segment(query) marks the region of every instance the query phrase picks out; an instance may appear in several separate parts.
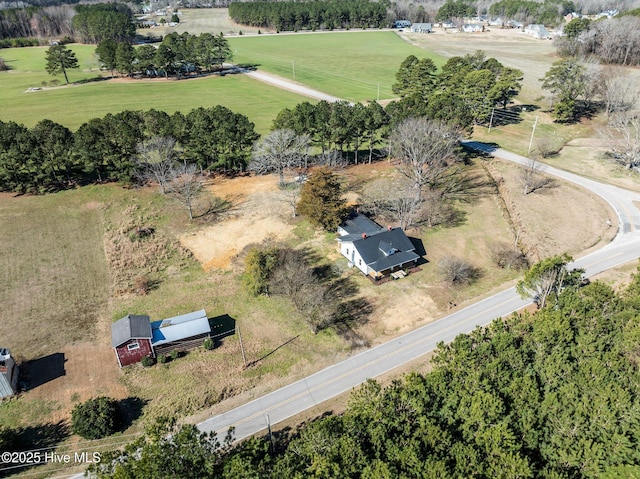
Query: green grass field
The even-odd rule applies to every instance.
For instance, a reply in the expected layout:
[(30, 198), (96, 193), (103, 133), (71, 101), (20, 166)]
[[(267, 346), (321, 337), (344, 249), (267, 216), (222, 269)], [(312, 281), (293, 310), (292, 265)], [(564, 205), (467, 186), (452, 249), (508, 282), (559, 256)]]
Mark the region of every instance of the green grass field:
[[(236, 112), (247, 115), (261, 133), (268, 131), (274, 118), (281, 109), (294, 106), (306, 98), (296, 94), (269, 86), (240, 75), (229, 75), (225, 77), (210, 77), (180, 81), (170, 80), (117, 82), (119, 81), (98, 81), (77, 85), (63, 86), (39, 91), (27, 92), (30, 87), (41, 87), (45, 81), (49, 85), (54, 78), (45, 72), (45, 47), (34, 47), (30, 48), (0, 50), (0, 55), (13, 70), (0, 73), (0, 102), (3, 106), (0, 112), (0, 121), (17, 121), (30, 127), (45, 118), (58, 122), (73, 130), (89, 119), (124, 110), (145, 110), (153, 108), (171, 113), (177, 111), (187, 112), (194, 108), (222, 105)], [(72, 70), (67, 73), (71, 82), (98, 77), (97, 62), (93, 57), (94, 46), (71, 45), (83, 70)], [(64, 84), (64, 77), (54, 77)]]
[(370, 32), (350, 32), (248, 36), (229, 38), (229, 42), (234, 54), (234, 63), (256, 63), (259, 69), (305, 84), (324, 92), (353, 101), (361, 101), (391, 98), (395, 96), (390, 89), (395, 82), (395, 75), (402, 61), (408, 56), (412, 54), (419, 58), (431, 57), (438, 66), (442, 66), (447, 59), (406, 43), (393, 32), (368, 31)]

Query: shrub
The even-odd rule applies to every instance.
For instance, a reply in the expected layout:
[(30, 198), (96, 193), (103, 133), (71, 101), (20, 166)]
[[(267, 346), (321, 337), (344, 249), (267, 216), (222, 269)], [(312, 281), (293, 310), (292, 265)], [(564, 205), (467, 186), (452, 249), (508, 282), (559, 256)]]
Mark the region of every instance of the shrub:
[(497, 266), (503, 269), (524, 269), (528, 267), (528, 261), (524, 253), (519, 249), (504, 243), (495, 244), (492, 250), (492, 259)]
[(141, 363), (143, 367), (149, 367), (154, 365), (155, 363), (155, 361), (153, 357), (149, 356), (146, 356), (142, 358)]
[(245, 259), (245, 272), (243, 276), (243, 280), (245, 287), (249, 293), (255, 296), (268, 293), (268, 281), (277, 263), (279, 249), (276, 247), (262, 249), (258, 248), (254, 248), (250, 250)]
[(158, 355), (157, 359), (158, 361), (158, 363), (163, 364), (167, 363), (168, 359), (169, 358), (165, 355)]
[(115, 400), (105, 397), (98, 397), (87, 401), (81, 404), (76, 405), (72, 411), (72, 428), (73, 432), (86, 439), (99, 439), (110, 435), (116, 432), (119, 428), (121, 424), (121, 418), (119, 409)]
[(481, 271), (471, 264), (462, 259), (452, 256), (448, 256), (439, 261), (439, 270), (445, 281), (455, 285), (464, 285), (471, 284), (481, 276)]
[(213, 350), (215, 345), (213, 339), (209, 338), (206, 338), (203, 343), (203, 348), (206, 350)]
[(170, 356), (171, 360), (175, 360), (179, 358), (180, 356), (180, 352), (177, 350), (173, 350), (172, 352), (171, 350)]

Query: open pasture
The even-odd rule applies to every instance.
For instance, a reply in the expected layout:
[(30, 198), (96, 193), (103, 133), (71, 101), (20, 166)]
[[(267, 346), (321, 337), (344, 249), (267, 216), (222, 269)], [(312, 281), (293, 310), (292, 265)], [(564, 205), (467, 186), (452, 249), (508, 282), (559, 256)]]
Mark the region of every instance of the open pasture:
[[(48, 118), (74, 130), (89, 119), (124, 110), (145, 110), (153, 108), (171, 113), (177, 111), (187, 112), (194, 108), (222, 105), (236, 112), (247, 115), (261, 133), (268, 131), (274, 118), (281, 109), (294, 106), (305, 99), (301, 96), (252, 80), (241, 75), (215, 76), (186, 80), (139, 80), (119, 79), (90, 82), (78, 85), (62, 85), (57, 87), (28, 92), (29, 87), (42, 87), (44, 81), (49, 85), (53, 77), (46, 73), (44, 56), (46, 47), (0, 50), (0, 55), (13, 69), (0, 74), (0, 103), (4, 106), (0, 112), (0, 120), (22, 123), (30, 127), (43, 119)], [(71, 49), (77, 54), (82, 71), (72, 70), (68, 73), (71, 81), (98, 78), (97, 60), (92, 64), (94, 46), (72, 45)]]
[(234, 62), (238, 64), (248, 63), (257, 65), (259, 69), (293, 80), (330, 94), (352, 101), (362, 101), (394, 98), (391, 87), (395, 82), (395, 75), (402, 61), (408, 56), (412, 54), (419, 58), (431, 57), (438, 66), (444, 65), (445, 58), (431, 53), (427, 50), (410, 45), (393, 32), (367, 31), (330, 33), (307, 33), (249, 36), (229, 38), (229, 42), (234, 55)]

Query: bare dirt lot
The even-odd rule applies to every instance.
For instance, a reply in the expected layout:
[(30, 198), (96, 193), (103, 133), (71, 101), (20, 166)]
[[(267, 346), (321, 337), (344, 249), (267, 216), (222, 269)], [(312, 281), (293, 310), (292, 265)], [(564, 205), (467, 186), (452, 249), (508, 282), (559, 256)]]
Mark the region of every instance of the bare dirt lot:
[(286, 238), (291, 232), (292, 226), (287, 222), (291, 215), (282, 193), (277, 189), (277, 183), (273, 177), (265, 176), (261, 177), (245, 177), (229, 179), (217, 178), (211, 187), (211, 191), (221, 197), (230, 199), (234, 205), (227, 218), (212, 226), (207, 227), (197, 232), (181, 236), (180, 240), (204, 266), (205, 270), (230, 268), (232, 259), (249, 244), (260, 243), (269, 237), (279, 240)]

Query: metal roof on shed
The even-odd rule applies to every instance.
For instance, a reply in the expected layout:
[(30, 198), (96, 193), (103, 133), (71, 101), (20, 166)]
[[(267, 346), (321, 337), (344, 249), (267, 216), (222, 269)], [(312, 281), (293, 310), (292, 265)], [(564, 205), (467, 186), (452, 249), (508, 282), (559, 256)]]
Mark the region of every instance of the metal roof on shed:
[(182, 340), (191, 337), (209, 333), (211, 329), (205, 310), (202, 310), (170, 318), (151, 323), (152, 337), (152, 345), (156, 347), (163, 344)]

